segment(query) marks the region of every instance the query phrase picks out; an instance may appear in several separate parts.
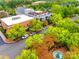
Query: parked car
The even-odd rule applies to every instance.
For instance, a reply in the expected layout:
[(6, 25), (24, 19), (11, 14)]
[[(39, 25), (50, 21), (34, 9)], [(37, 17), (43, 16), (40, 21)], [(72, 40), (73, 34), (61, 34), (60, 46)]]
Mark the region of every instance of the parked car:
[(26, 35), (21, 37), (22, 40), (26, 39), (26, 37), (27, 39), (29, 35), (27, 33)]

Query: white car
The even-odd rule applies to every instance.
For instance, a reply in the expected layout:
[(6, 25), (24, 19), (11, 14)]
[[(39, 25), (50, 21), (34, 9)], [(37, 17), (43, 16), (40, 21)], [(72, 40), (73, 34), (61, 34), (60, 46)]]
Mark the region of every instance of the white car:
[(25, 36), (21, 37), (22, 40), (26, 39), (29, 35), (27, 33)]

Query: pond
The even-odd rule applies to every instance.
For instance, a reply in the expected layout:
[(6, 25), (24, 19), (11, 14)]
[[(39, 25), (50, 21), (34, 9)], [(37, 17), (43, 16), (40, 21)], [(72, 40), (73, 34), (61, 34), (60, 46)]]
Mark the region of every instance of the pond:
[(54, 51), (53, 54), (54, 58), (57, 59), (62, 59), (62, 52), (60, 51)]

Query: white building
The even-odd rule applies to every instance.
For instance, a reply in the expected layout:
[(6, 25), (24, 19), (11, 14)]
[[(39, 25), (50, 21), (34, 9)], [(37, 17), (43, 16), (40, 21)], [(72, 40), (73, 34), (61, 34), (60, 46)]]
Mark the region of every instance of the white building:
[(4, 18), (1, 19), (1, 23), (4, 29), (10, 28), (12, 25), (16, 24), (20, 24), (24, 26), (26, 26), (30, 25), (29, 22), (29, 21), (33, 19), (33, 17), (30, 17), (26, 15), (15, 15), (17, 16), (13, 16)]
[(24, 14), (31, 17), (39, 19), (44, 21), (45, 20), (49, 18), (52, 14), (48, 12), (42, 11), (35, 11), (32, 9), (20, 7), (19, 6), (16, 10), (16, 13), (19, 14)]
[(37, 15), (34, 17), (43, 21), (49, 18), (52, 14), (48, 12), (38, 11), (35, 12)]

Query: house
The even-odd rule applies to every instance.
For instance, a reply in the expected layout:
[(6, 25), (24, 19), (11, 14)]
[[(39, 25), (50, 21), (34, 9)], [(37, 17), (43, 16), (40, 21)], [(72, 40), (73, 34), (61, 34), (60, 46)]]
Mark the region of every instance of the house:
[(30, 25), (30, 20), (34, 19), (32, 18), (34, 17), (30, 17), (26, 15), (15, 15), (17, 16), (12, 16), (4, 18), (1, 19), (1, 24), (4, 29), (8, 29), (9, 28), (15, 24), (21, 24), (22, 26), (26, 26), (25, 27)]

